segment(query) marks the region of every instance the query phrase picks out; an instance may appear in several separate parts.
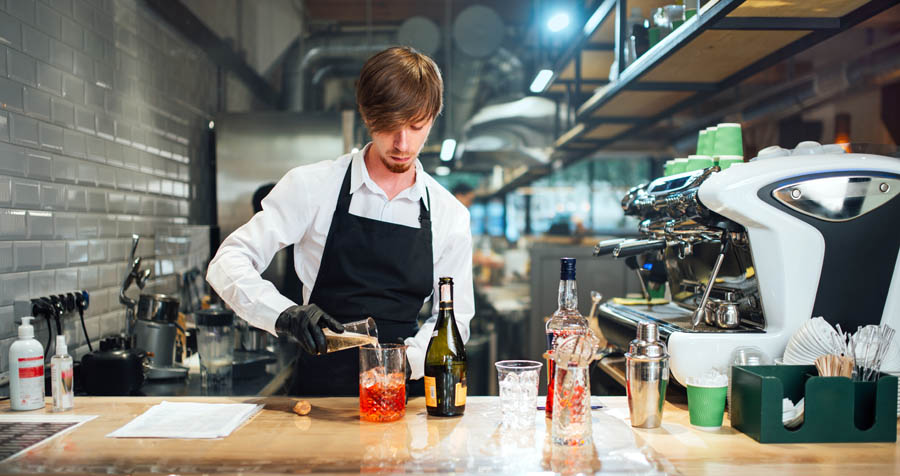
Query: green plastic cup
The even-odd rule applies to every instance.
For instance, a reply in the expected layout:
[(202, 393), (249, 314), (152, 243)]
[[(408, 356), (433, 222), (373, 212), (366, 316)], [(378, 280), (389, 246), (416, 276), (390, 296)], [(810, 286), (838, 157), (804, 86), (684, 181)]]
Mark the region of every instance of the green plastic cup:
[(717, 157), (717, 165), (723, 170), (727, 169), (736, 164), (743, 164), (743, 156), (727, 155)]
[(715, 387), (706, 387), (696, 386), (688, 384), (687, 389), (689, 416), (691, 425), (699, 429), (706, 431), (715, 431), (721, 428), (723, 421), (727, 390), (727, 386)]
[(714, 161), (712, 157), (704, 155), (690, 155), (688, 158), (688, 165), (685, 171), (692, 171), (705, 169), (714, 166)]
[(743, 149), (741, 128), (740, 124), (734, 123), (720, 123), (716, 128), (714, 149), (712, 155), (717, 157), (724, 156), (738, 156), (743, 157)]

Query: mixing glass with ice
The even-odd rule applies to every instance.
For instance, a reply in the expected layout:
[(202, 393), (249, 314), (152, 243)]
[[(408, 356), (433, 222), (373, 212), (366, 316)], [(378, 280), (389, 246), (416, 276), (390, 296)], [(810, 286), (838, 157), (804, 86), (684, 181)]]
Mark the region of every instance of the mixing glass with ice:
[(380, 344), (360, 347), (359, 368), (359, 383), (360, 415), (362, 419), (375, 422), (386, 422), (398, 420), (405, 415), (406, 403), (406, 367), (407, 363), (405, 353), (407, 346), (399, 344)]

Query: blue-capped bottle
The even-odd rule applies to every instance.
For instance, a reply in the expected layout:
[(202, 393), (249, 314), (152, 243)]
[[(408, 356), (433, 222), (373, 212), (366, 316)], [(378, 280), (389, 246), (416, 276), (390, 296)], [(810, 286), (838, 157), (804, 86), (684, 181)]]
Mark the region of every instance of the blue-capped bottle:
[(548, 320), (545, 325), (548, 347), (548, 353), (552, 357), (548, 361), (548, 388), (546, 404), (546, 417), (551, 418), (553, 409), (554, 384), (556, 367), (552, 356), (558, 342), (565, 336), (584, 334), (590, 332), (589, 323), (578, 310), (575, 264), (575, 258), (566, 257), (561, 259), (561, 268), (558, 298), (558, 308)]

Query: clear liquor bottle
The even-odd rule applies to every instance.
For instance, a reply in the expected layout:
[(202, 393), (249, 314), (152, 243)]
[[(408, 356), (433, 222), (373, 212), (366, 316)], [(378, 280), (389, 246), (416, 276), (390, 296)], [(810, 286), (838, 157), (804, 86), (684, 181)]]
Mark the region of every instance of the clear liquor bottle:
[(567, 257), (560, 260), (561, 264), (560, 280), (558, 296), (558, 308), (549, 319), (545, 325), (548, 347), (548, 353), (551, 357), (548, 362), (548, 389), (546, 403), (546, 417), (552, 417), (553, 406), (554, 386), (556, 367), (552, 356), (559, 341), (566, 336), (586, 334), (590, 331), (588, 321), (578, 310), (575, 264), (576, 259)]

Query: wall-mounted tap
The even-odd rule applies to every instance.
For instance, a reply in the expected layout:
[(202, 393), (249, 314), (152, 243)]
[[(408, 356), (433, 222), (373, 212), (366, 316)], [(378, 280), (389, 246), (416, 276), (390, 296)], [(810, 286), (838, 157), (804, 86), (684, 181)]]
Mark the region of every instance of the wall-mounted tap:
[(136, 302), (125, 294), (132, 284), (137, 284), (139, 289), (143, 289), (151, 275), (151, 270), (147, 269), (141, 270), (142, 257), (135, 257), (140, 238), (137, 234), (132, 234), (132, 247), (129, 262), (131, 266), (123, 281), (119, 294), (119, 299), (120, 303), (126, 306), (126, 327), (125, 332), (128, 344), (132, 344), (135, 315)]

